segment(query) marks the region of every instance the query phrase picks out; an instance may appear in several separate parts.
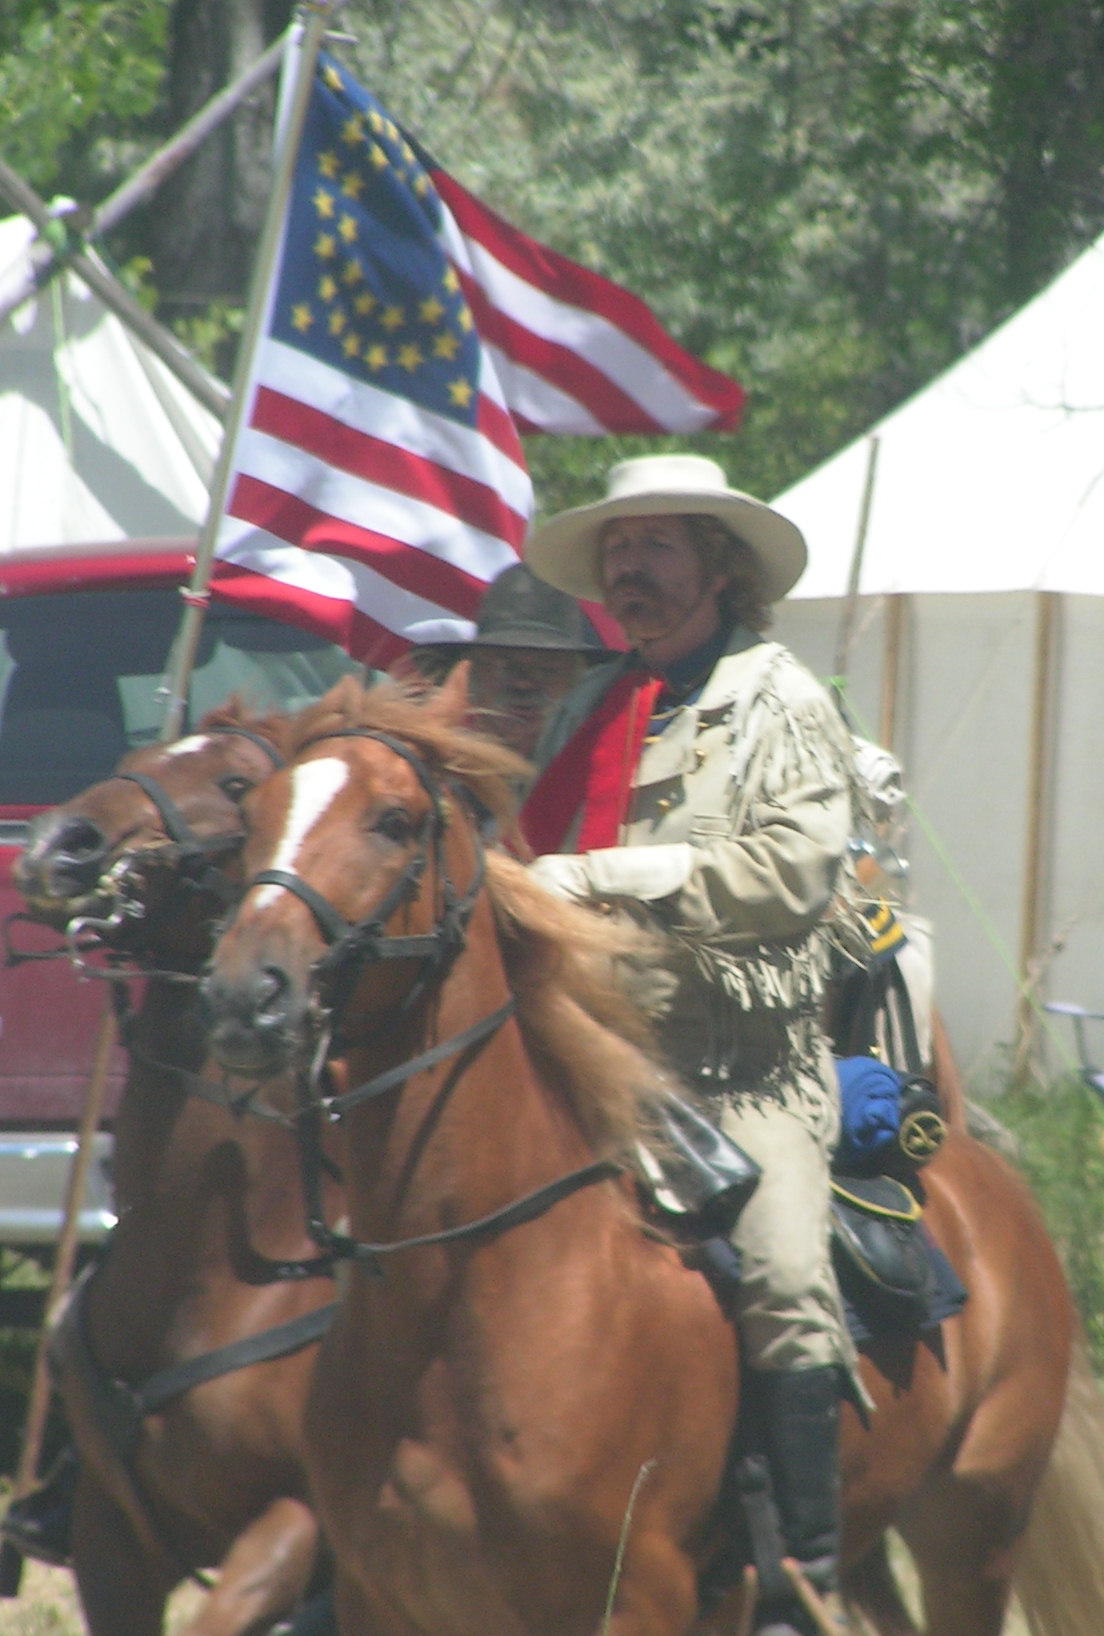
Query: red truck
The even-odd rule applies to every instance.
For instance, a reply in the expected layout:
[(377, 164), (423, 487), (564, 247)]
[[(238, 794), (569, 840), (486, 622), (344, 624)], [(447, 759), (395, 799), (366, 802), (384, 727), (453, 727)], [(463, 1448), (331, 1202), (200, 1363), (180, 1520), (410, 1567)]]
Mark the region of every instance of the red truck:
[[(58, 934), (10, 918), (23, 908), (10, 876), (30, 818), (107, 774), (128, 749), (157, 740), (164, 711), (164, 678), (183, 607), (180, 591), (191, 575), (190, 542), (161, 540), (120, 545), (41, 550), (0, 564), (0, 910), (9, 950), (25, 953), (58, 946)], [(0, 965), (0, 1281), (0, 1325), (39, 1321), (39, 1309), (8, 1277), (24, 1256), (48, 1266), (58, 1237), (73, 1153), (107, 998), (103, 982), (81, 980), (67, 960), (10, 961)], [(187, 726), (236, 691), (257, 709), (296, 709), (322, 693), (345, 672), (362, 670), (344, 651), (296, 627), (213, 601), (205, 618), (189, 692)], [(110, 1174), (110, 1118), (123, 1067), (116, 1053), (102, 1129), (98, 1132), (79, 1222), (79, 1240), (85, 1250), (102, 1239), (113, 1222)]]

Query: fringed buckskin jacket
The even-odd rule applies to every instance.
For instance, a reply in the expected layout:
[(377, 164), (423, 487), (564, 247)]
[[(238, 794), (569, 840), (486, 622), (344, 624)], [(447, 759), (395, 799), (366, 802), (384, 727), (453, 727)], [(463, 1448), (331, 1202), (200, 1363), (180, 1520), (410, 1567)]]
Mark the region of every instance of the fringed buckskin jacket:
[[(621, 844), (588, 852), (577, 858), (579, 890), (611, 910), (625, 912), (661, 936), (657, 961), (627, 975), (629, 991), (653, 1014), (673, 1067), (705, 1090), (777, 1098), (829, 1140), (839, 1095), (822, 1028), (824, 986), (833, 942), (854, 954), (867, 946), (846, 880), (858, 796), (849, 734), (837, 708), (820, 683), (786, 648), (737, 628), (695, 702), (678, 707), (663, 732), (643, 745)], [(567, 699), (538, 748), (538, 763), (545, 766), (591, 712), (629, 661), (620, 659), (589, 673)]]

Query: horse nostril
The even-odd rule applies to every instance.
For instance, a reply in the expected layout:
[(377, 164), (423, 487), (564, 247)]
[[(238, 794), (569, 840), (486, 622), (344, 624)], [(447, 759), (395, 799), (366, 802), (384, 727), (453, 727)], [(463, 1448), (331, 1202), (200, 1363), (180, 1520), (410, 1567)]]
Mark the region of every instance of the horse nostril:
[(58, 822), (54, 820), (40, 827), (32, 823), (25, 849), (14, 870), (15, 882), (21, 887), (39, 885), (59, 895), (74, 895), (79, 891), (89, 891), (97, 884), (109, 851), (109, 844), (103, 832), (88, 818), (73, 816)]
[(277, 1016), (282, 1018), (284, 1011), (283, 1002), (289, 988), (289, 981), (287, 975), (281, 968), (271, 965), (262, 967), (256, 975), (254, 983), (255, 995), (255, 1009), (258, 1020), (270, 1020)]
[(267, 966), (259, 969), (245, 984), (237, 985), (223, 981), (216, 972), (210, 971), (200, 982), (200, 996), (208, 1027), (265, 1029), (281, 1025), (285, 1015), (285, 999), (289, 989), (289, 978), (278, 966)]
[(288, 998), (291, 990), (290, 979), (278, 966), (263, 967), (239, 983), (210, 970), (199, 986), (207, 1037), (217, 1059), (231, 1072), (265, 1077), (282, 1070), (287, 1058)]
[(74, 818), (66, 823), (54, 838), (52, 849), (56, 864), (67, 872), (94, 880), (97, 876), (108, 850), (108, 843), (102, 831), (88, 819)]

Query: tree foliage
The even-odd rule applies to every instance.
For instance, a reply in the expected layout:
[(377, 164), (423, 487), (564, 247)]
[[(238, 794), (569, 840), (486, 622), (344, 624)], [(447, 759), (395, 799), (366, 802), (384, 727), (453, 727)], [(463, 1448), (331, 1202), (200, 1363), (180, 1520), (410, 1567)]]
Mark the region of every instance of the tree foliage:
[[(774, 494), (939, 371), (1034, 292), (1104, 227), (1104, 0), (649, 0), (350, 0), (338, 18), (356, 42), (335, 46), (364, 83), (469, 187), (529, 232), (635, 290), (689, 349), (745, 382), (750, 408), (738, 434), (702, 439), (743, 487)], [(0, 22), (0, 97), (7, 158), (44, 192), (67, 190), (92, 204), (287, 21), (289, 0), (14, 0)], [(242, 299), (265, 188), (261, 147), (270, 107), (257, 98), (190, 168), (165, 187), (155, 209), (121, 227), (109, 250), (149, 256), (164, 315), (175, 317)], [(637, 439), (529, 441), (538, 494), (551, 507), (588, 493), (611, 458), (647, 445)]]
[(29, 183), (48, 197), (61, 192), (95, 205), (137, 161), (147, 141), (148, 122), (161, 92), (168, 5), (147, 0), (9, 0), (0, 11), (0, 126), (4, 158)]
[(1071, 1076), (1044, 1087), (1030, 1087), (1000, 1096), (993, 1106), (1022, 1143), (1022, 1166), (1042, 1206), (1050, 1229), (1062, 1253), (1070, 1283), (1098, 1369), (1104, 1370), (1104, 1109), (1079, 1077)]

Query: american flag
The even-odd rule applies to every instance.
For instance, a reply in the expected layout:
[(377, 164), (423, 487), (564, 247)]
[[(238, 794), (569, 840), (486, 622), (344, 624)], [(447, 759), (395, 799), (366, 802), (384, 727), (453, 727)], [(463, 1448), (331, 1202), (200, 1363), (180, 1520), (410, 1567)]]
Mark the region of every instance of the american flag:
[(682, 351), (640, 299), (516, 231), (448, 176), (332, 58), (319, 55), (264, 321), (246, 389), (247, 409), (234, 450), (212, 581), (214, 594), (313, 628), (376, 666), (388, 664), (412, 644), (466, 639), (486, 584), (518, 556), (534, 502), (519, 433), (691, 432), (736, 425), (745, 395), (739, 385)]

